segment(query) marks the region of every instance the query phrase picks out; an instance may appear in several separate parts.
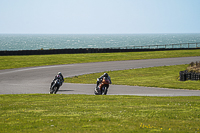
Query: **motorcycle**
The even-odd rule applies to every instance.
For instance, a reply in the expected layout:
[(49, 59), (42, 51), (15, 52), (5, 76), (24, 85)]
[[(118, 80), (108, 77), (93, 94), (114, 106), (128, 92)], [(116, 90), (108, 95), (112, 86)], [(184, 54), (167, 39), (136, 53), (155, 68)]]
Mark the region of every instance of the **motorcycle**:
[(109, 87), (110, 81), (107, 77), (103, 77), (102, 82), (99, 84), (97, 88), (95, 86), (94, 90), (94, 94), (97, 95), (106, 95)]
[(50, 88), (50, 94), (56, 94), (58, 90), (61, 85), (60, 79), (56, 79), (53, 83), (51, 87)]

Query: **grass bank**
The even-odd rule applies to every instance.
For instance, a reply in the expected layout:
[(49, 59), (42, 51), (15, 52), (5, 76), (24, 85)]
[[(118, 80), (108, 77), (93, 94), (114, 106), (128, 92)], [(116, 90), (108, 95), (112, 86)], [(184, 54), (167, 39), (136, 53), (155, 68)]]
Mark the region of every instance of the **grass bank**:
[[(112, 82), (112, 84), (119, 85), (141, 86), (154, 87), (166, 88), (183, 89), (200, 90), (200, 81), (190, 81), (192, 80), (184, 81), (179, 81), (179, 72), (185, 70), (187, 70), (186, 69), (188, 65), (176, 65), (174, 66), (163, 66), (159, 67), (143, 68), (126, 70), (114, 71), (108, 71), (106, 72), (110, 75)], [(69, 78), (65, 78), (65, 82), (74, 83), (81, 83), (94, 84), (96, 83), (96, 79), (104, 73), (102, 72), (103, 73), (98, 73), (83, 75), (76, 76)]]
[(0, 95), (0, 132), (27, 132), (31, 133), (40, 132), (82, 132), (80, 133), (89, 132), (154, 132), (174, 132), (179, 133), (200, 132), (200, 102), (199, 97), (152, 97), (130, 96), (111, 96), (113, 95), (105, 96), (83, 95), (63, 95), (58, 94), (54, 95), (40, 94), (21, 94), (17, 95)]
[(180, 50), (164, 51), (160, 51), (140, 52), (129, 52), (109, 53), (98, 53), (78, 54), (68, 54), (48, 55), (40, 55), (20, 56), (0, 56), (0, 70), (3, 69), (8, 69), (26, 67), (42, 66), (49, 65), (67, 64), (80, 63), (97, 62), (110, 61), (129, 60), (148, 59), (163, 58), (182, 57), (196, 56), (200, 56), (200, 50), (198, 49), (196, 50)]

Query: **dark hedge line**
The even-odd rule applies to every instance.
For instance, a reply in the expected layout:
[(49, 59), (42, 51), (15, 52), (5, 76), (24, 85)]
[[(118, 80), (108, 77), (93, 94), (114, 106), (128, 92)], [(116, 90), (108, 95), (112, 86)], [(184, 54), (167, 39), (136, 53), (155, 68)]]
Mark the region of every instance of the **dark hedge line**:
[(152, 49), (129, 49), (113, 48), (80, 48), (78, 49), (55, 49), (43, 50), (45, 49), (37, 50), (25, 50), (9, 51), (0, 51), (0, 56), (11, 55), (37, 55), (54, 54), (70, 54), (87, 53), (104, 53), (121, 52), (135, 52), (152, 51), (158, 51), (175, 50), (185, 50), (200, 49), (198, 48), (172, 48), (164, 49), (166, 48)]

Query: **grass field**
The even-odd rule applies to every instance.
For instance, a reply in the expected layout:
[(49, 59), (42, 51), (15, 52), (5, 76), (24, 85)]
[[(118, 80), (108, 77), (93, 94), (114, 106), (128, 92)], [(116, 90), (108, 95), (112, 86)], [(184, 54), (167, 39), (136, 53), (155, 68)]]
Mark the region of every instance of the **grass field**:
[(81, 95), (66, 95), (58, 94), (54, 95), (40, 94), (21, 94), (17, 95), (0, 95), (0, 132), (27, 132), (31, 133), (40, 132), (58, 132), (62, 133), (69, 132), (78, 132), (82, 133), (91, 132), (140, 132), (138, 133), (147, 132), (163, 132), (190, 133), (200, 132), (200, 101), (199, 97), (152, 97), (130, 96), (115, 96), (111, 95), (107, 96)]
[(131, 60), (146, 59), (165, 58), (180, 57), (199, 56), (200, 56), (200, 49), (196, 49), (198, 50), (182, 50), (162, 51), (140, 52), (129, 52), (109, 53), (98, 53), (78, 54), (68, 54), (48, 55), (40, 55), (20, 56), (0, 56), (0, 70), (3, 69), (8, 69), (26, 67), (42, 66), (49, 65), (69, 64), (78, 63), (98, 62), (107, 61)]
[[(0, 132), (17, 133), (26, 132), (30, 133), (39, 132), (58, 132), (62, 133), (69, 132), (78, 132), (82, 133), (95, 132), (95, 133), (102, 132), (136, 132), (140, 133), (147, 132), (155, 132), (198, 133), (200, 132), (200, 97), (155, 97), (133, 96), (129, 96), (107, 95), (103, 96), (85, 95), (68, 95), (58, 94), (54, 95), (40, 94), (18, 94), (16, 95), (0, 95)], [(104, 61), (127, 60), (161, 58), (196, 56), (200, 56), (200, 50), (184, 50), (180, 51), (163, 51), (151, 52), (117, 53), (89, 54), (74, 54), (52, 55), (20, 56), (0, 56), (0, 69), (6, 69), (37, 66), (52, 65), (93, 62)], [(157, 84), (157, 80), (162, 81), (162, 84), (173, 88), (176, 84), (178, 89), (180, 86), (178, 79), (179, 70), (184, 70), (187, 65), (178, 65), (176, 66), (167, 66), (151, 68), (138, 69), (123, 71), (110, 71), (108, 72), (111, 77), (114, 84), (121, 84), (136, 85), (149, 86)], [(96, 74), (77, 76), (70, 79), (65, 79), (69, 82), (73, 82), (74, 78), (78, 82), (88, 83), (87, 78), (91, 78), (92, 83), (96, 83), (96, 78), (100, 76), (103, 73), (96, 73)], [(199, 81), (185, 81), (183, 87), (192, 85), (195, 83), (198, 89)], [(128, 80), (126, 81), (117, 75), (120, 74), (125, 74), (122, 76), (128, 76)], [(171, 79), (169, 83), (163, 82), (168, 79)], [(153, 84), (149, 79), (156, 81)], [(163, 79), (163, 75), (168, 78)]]

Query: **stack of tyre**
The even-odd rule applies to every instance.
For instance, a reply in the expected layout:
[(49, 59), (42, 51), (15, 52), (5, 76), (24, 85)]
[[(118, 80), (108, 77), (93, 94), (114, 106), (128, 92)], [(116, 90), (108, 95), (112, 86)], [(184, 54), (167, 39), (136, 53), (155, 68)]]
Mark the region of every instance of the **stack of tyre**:
[(185, 71), (180, 71), (179, 73), (180, 81), (193, 80), (200, 80), (200, 73), (190, 72), (189, 73), (186, 69)]

